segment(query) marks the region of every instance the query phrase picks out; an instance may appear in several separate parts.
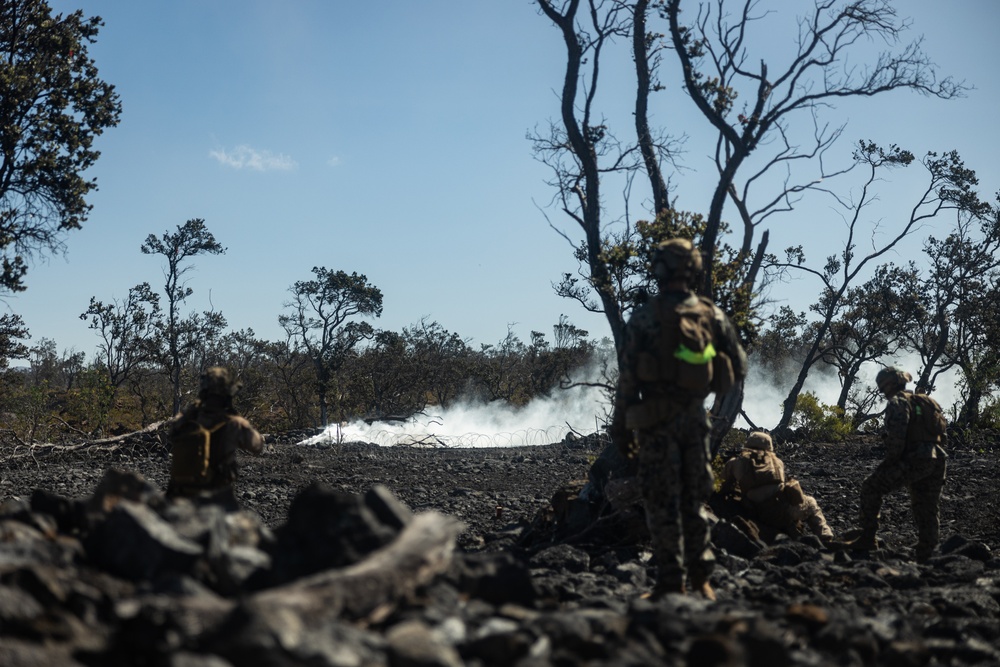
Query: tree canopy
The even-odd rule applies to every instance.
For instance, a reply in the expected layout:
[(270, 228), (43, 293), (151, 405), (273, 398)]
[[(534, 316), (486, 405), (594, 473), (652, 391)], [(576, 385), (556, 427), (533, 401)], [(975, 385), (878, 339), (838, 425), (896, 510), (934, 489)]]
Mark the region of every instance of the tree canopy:
[(96, 65), (88, 55), (88, 45), (93, 44), (103, 21), (98, 17), (85, 18), (80, 10), (67, 15), (54, 14), (45, 0), (1, 0), (0, 5), (0, 262), (0, 291), (23, 291), (30, 258), (40, 253), (62, 251), (64, 232), (80, 228), (91, 210), (86, 196), (97, 187), (95, 179), (86, 179), (83, 174), (101, 155), (93, 146), (94, 138), (118, 124), (121, 107), (113, 86), (100, 79)]

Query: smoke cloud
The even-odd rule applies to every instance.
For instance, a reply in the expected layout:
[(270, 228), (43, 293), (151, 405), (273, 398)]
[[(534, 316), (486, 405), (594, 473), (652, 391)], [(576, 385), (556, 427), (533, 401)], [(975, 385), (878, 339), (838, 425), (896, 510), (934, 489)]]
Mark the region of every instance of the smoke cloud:
[[(743, 407), (743, 411), (758, 427), (770, 429), (780, 421), (783, 403), (800, 369), (799, 365), (789, 364), (777, 378), (753, 365), (752, 360), (747, 379)], [(802, 391), (815, 394), (819, 402), (826, 405), (836, 405), (842, 387), (835, 372), (825, 371), (823, 367), (814, 367), (807, 378)], [(947, 372), (938, 379), (933, 395), (947, 412), (959, 399), (956, 372)], [(874, 362), (863, 365), (853, 387), (862, 391), (876, 386), (875, 377), (884, 364)], [(885, 360), (885, 365), (907, 370), (915, 377), (921, 367), (920, 358), (916, 355)], [(741, 416), (734, 426), (746, 429), (749, 425)], [(882, 408), (884, 401), (876, 405), (876, 411)], [(914, 386), (910, 384), (907, 389), (913, 390)]]
[[(579, 386), (564, 390), (556, 390), (552, 396), (538, 399), (520, 408), (497, 402), (486, 403), (466, 401), (444, 409), (431, 408), (405, 421), (367, 423), (363, 421), (331, 425), (322, 433), (306, 440), (300, 444), (336, 444), (346, 442), (364, 442), (387, 446), (397, 445), (465, 448), (545, 445), (562, 441), (570, 431), (585, 435), (600, 431), (610, 410), (609, 398), (602, 388)], [(790, 367), (775, 378), (752, 365), (746, 384), (743, 410), (757, 427), (771, 429), (780, 421), (783, 402), (798, 372), (798, 367)], [(804, 390), (815, 394), (821, 403), (834, 406), (840, 391), (840, 382), (835, 374), (814, 369), (805, 383)], [(951, 375), (940, 380), (934, 395), (946, 410), (953, 404), (958, 394)], [(858, 380), (858, 388), (873, 387), (880, 364), (872, 363), (863, 368)], [(891, 359), (890, 364), (908, 370), (915, 375), (919, 367), (919, 359)], [(749, 424), (741, 416), (735, 423), (736, 428), (748, 428)]]
[(458, 447), (466, 448), (544, 445), (562, 441), (568, 433), (590, 434), (600, 429), (607, 406), (607, 398), (600, 389), (592, 387), (575, 387), (564, 390), (558, 390), (550, 397), (538, 399), (520, 408), (496, 402), (488, 403), (465, 402), (442, 410), (432, 408), (404, 422), (375, 422), (370, 425), (362, 421), (329, 426), (323, 433), (307, 440), (301, 444), (328, 444), (359, 441), (388, 446), (399, 445)]

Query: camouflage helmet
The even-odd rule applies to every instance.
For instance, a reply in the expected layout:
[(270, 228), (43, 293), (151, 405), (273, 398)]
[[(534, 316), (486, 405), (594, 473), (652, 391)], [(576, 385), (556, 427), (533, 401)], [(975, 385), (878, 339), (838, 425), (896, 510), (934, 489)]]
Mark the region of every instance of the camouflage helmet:
[(749, 434), (745, 443), (744, 444), (744, 449), (750, 449), (766, 451), (772, 451), (774, 450), (772, 438), (768, 433), (758, 431)]
[(905, 388), (906, 384), (912, 380), (911, 374), (894, 367), (885, 367), (876, 375), (876, 383), (880, 391), (884, 393), (894, 389), (901, 389)]
[(672, 238), (658, 244), (653, 254), (652, 262), (654, 275), (658, 282), (664, 282), (675, 279), (679, 279), (689, 282), (694, 280), (702, 272), (702, 257), (700, 252), (690, 240), (682, 238)]
[(211, 396), (220, 397), (228, 399), (235, 395), (241, 386), (239, 382), (234, 382), (225, 368), (216, 366), (209, 368), (201, 375), (199, 397), (204, 400)]

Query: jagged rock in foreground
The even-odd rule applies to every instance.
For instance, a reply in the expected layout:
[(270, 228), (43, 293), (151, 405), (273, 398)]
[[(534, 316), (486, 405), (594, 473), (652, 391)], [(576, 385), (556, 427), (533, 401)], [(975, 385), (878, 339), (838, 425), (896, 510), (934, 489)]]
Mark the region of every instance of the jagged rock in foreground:
[[(884, 549), (873, 554), (827, 551), (816, 539), (779, 537), (767, 544), (738, 522), (718, 520), (712, 532), (720, 563), (713, 578), (719, 602), (673, 595), (655, 604), (641, 598), (656, 574), (642, 535), (641, 509), (630, 504), (627, 489), (602, 487), (602, 495), (584, 491), (601, 445), (585, 442), (503, 450), (424, 450), (351, 446), (319, 448), (282, 445), (265, 457), (246, 460), (238, 494), (246, 509), (163, 499), (165, 458), (158, 451), (140, 452), (130, 460), (78, 456), (0, 471), (0, 643), (1, 665), (484, 665), (1000, 665), (1000, 561), (996, 558), (998, 502), (995, 452), (954, 451), (944, 500), (942, 552), (923, 565), (911, 561), (912, 526), (905, 494), (895, 494), (885, 505)], [(781, 453), (788, 467), (819, 500), (837, 532), (849, 529), (856, 514), (857, 488), (881, 454), (866, 442), (839, 446), (791, 446)], [(604, 491), (618, 499), (620, 507), (605, 502)]]

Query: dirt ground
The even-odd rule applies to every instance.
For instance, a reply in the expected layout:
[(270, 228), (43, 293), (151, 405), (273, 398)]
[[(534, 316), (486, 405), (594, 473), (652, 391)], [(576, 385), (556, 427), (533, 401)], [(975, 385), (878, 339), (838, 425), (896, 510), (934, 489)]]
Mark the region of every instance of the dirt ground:
[[(283, 594), (280, 585), (250, 596), (221, 597), (190, 577), (216, 570), (181, 569), (187, 574), (131, 584), (80, 565), (16, 561), (16, 555), (36, 542), (4, 545), (12, 555), (0, 586), (0, 665), (207, 664), (397, 665), (404, 664), (542, 667), (741, 665), (1000, 665), (1000, 559), (1000, 485), (996, 484), (998, 449), (990, 443), (952, 446), (942, 505), (942, 553), (919, 565), (913, 561), (914, 528), (905, 491), (886, 498), (879, 552), (830, 551), (810, 536), (778, 539), (752, 553), (719, 521), (712, 582), (719, 600), (710, 603), (695, 596), (669, 595), (655, 603), (642, 597), (656, 576), (655, 560), (643, 544), (641, 517), (633, 505), (593, 521), (589, 503), (566, 503), (561, 489), (579, 489), (603, 447), (599, 436), (531, 447), (469, 449), (390, 447), (359, 443), (324, 446), (299, 444), (314, 433), (290, 433), (268, 437), (268, 448), (260, 457), (243, 457), (236, 497), (278, 535), (284, 530), (293, 500), (317, 496), (299, 492), (316, 483), (357, 495), (381, 484), (413, 511), (434, 510), (463, 521), (448, 571), (359, 626), (332, 613), (299, 615), (278, 610), (300, 609), (301, 590), (276, 608), (263, 603)], [(169, 457), (158, 433), (111, 443), (0, 450), (0, 502), (29, 498), (37, 488), (67, 498), (88, 499), (109, 467), (136, 471), (161, 489), (166, 486)], [(862, 438), (839, 444), (782, 443), (778, 448), (788, 473), (818, 500), (836, 534), (855, 526), (860, 483), (883, 456), (878, 441)], [(93, 558), (140, 553), (127, 563), (144, 565), (162, 558), (117, 547), (137, 542), (135, 531), (112, 538), (115, 547), (104, 552), (95, 537)], [(240, 561), (233, 550), (211, 561), (235, 578)], [(414, 658), (413, 633), (420, 631), (433, 649), (433, 657)], [(550, 503), (568, 508), (563, 523), (545, 520)], [(11, 503), (6, 510), (40, 526), (45, 521), (17, 509), (26, 503)], [(591, 521), (582, 532), (560, 532), (580, 516)], [(7, 534), (27, 536), (31, 530), (10, 519)], [(331, 598), (313, 599), (316, 612), (338, 596)], [(104, 526), (135, 526), (127, 521), (106, 520)], [(422, 517), (451, 523), (451, 519), (428, 512)], [(341, 577), (356, 567), (326, 572)], [(178, 534), (171, 526), (160, 526), (166, 536)], [(289, 546), (291, 563), (302, 551)], [(304, 618), (317, 627), (304, 633)], [(334, 541), (337, 554), (349, 547)], [(52, 495), (38, 494), (51, 507)], [(308, 505), (324, 512), (330, 505)]]
[[(384, 447), (362, 443), (317, 446), (296, 444), (312, 434), (299, 432), (268, 436), (268, 449), (259, 457), (241, 456), (241, 474), (236, 497), (272, 527), (282, 524), (293, 496), (315, 481), (352, 493), (361, 493), (380, 483), (415, 511), (433, 509), (460, 518), (467, 526), (461, 546), (475, 550), (494, 532), (512, 524), (531, 521), (564, 483), (584, 479), (601, 445), (588, 439), (539, 446), (471, 449)], [(136, 470), (162, 489), (167, 486), (168, 458), (164, 448), (135, 442), (114, 447), (89, 447), (74, 451), (12, 451), (0, 461), (0, 500), (27, 496), (38, 487), (71, 498), (87, 498), (108, 466)], [(836, 534), (854, 527), (861, 481), (880, 461), (882, 452), (875, 439), (858, 438), (846, 443), (784, 443), (777, 448), (789, 476), (800, 480), (806, 492), (816, 497)], [(948, 478), (942, 499), (942, 540), (956, 534), (1000, 549), (1000, 487), (997, 483), (999, 448), (981, 444), (950, 448)], [(891, 548), (903, 548), (915, 541), (907, 494), (903, 490), (886, 497), (880, 536)]]

